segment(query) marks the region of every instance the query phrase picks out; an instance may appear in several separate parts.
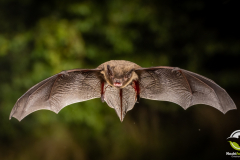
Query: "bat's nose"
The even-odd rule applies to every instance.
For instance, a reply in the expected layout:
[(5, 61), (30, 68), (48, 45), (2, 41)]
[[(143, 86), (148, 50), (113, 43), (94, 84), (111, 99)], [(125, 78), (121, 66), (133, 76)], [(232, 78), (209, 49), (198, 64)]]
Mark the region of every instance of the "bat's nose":
[(114, 86), (115, 86), (119, 87), (122, 86), (122, 80), (120, 79), (114, 79)]
[(120, 79), (114, 79), (115, 83), (121, 83), (123, 81)]

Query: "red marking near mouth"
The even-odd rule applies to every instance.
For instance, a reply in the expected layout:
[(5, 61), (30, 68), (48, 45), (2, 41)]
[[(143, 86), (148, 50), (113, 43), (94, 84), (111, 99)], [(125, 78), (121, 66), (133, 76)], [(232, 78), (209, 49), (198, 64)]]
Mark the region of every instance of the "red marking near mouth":
[(114, 86), (122, 86), (122, 83), (116, 82), (115, 81)]

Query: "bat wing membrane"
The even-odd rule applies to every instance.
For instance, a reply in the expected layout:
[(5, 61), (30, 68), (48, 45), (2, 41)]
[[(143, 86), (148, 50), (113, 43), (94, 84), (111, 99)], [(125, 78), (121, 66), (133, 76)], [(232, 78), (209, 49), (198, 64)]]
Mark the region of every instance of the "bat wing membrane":
[(43, 109), (50, 110), (57, 113), (64, 107), (73, 103), (84, 101), (95, 98), (101, 97), (101, 87), (100, 70), (95, 69), (89, 70), (76, 69), (72, 70), (64, 71), (60, 73), (46, 79), (37, 84), (31, 88), (22, 96), (18, 99), (11, 112), (10, 117), (14, 117), (20, 121), (29, 114), (35, 111)]
[(143, 68), (135, 70), (139, 74), (140, 90), (140, 97), (148, 99), (156, 100), (169, 101), (180, 105), (185, 109), (193, 105), (198, 104), (204, 104), (209, 105), (219, 110), (224, 113), (232, 109), (237, 109), (233, 101), (224, 89), (211, 80), (205, 77), (189, 71), (184, 70), (179, 68), (170, 67), (166, 67), (162, 66), (164, 67)]
[(113, 87), (109, 87), (108, 84), (105, 84), (105, 88), (106, 88), (105, 92), (105, 96), (104, 99), (109, 106), (109, 107), (114, 108), (120, 120), (123, 121), (124, 118), (127, 112), (133, 108), (135, 103), (136, 103), (136, 93), (134, 89), (131, 85), (129, 85), (122, 89), (120, 89)]

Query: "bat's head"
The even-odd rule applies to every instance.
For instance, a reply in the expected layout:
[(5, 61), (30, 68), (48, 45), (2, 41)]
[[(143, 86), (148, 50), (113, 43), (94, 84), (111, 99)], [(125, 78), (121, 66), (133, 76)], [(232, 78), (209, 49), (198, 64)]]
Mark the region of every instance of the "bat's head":
[(113, 86), (119, 88), (123, 88), (128, 85), (128, 84), (132, 82), (132, 80), (136, 78), (137, 75), (136, 74), (134, 70), (134, 68), (127, 66), (117, 66), (111, 65), (113, 66), (107, 65), (105, 70), (104, 71), (105, 78), (106, 78), (108, 83)]

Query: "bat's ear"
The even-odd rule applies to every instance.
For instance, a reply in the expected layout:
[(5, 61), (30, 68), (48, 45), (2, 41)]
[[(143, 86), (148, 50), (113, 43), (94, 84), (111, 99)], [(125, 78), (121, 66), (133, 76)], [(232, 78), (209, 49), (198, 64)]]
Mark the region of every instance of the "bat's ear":
[(109, 76), (113, 76), (113, 72), (110, 66), (108, 64), (107, 67), (107, 72)]
[(133, 71), (135, 71), (135, 69), (131, 69), (131, 70), (127, 72), (125, 76), (128, 78), (130, 78), (132, 74)]

